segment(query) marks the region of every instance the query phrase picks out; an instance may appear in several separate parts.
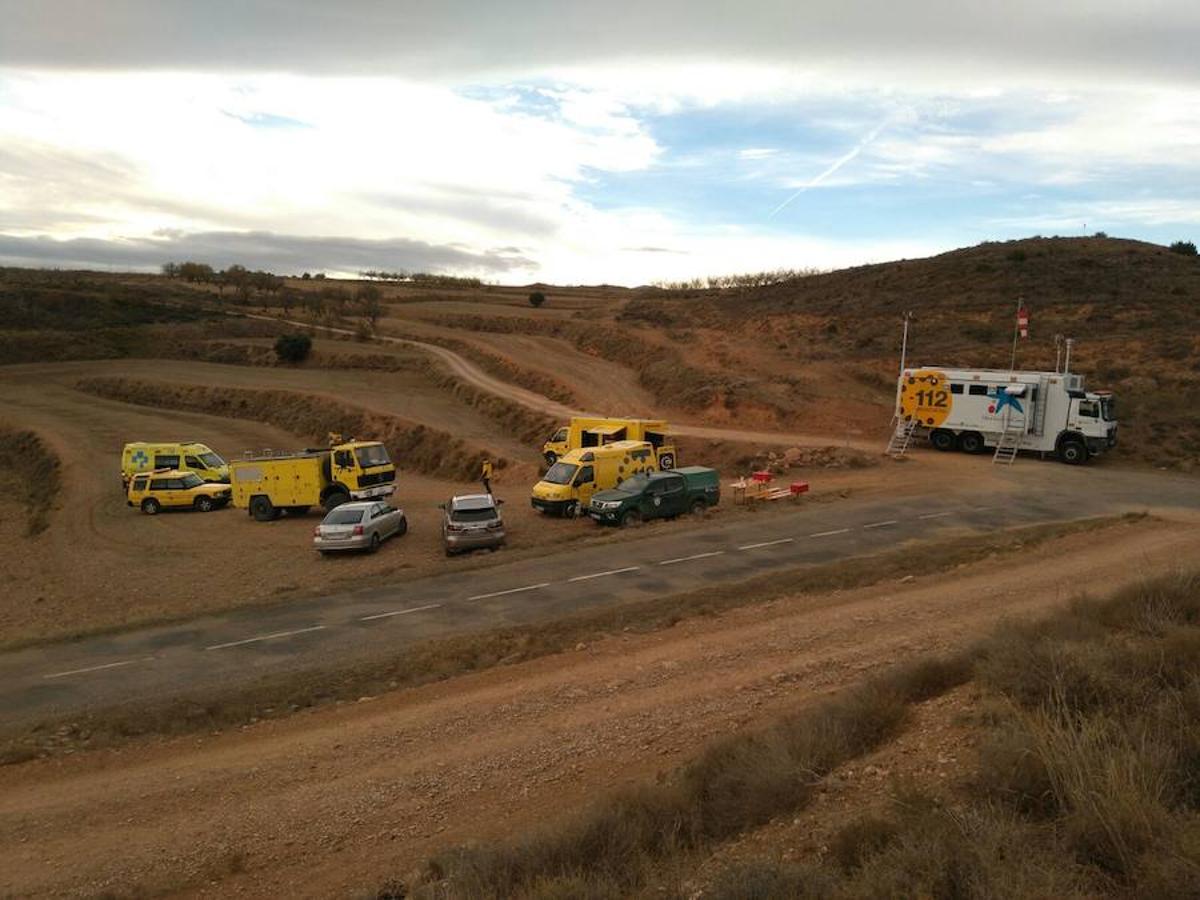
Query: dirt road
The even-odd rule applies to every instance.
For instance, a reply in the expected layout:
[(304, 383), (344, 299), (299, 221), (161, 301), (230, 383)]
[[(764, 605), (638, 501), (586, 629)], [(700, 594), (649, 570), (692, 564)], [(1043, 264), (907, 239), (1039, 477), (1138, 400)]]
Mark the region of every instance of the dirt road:
[(1200, 555), (1200, 525), (1148, 521), (1060, 539), (1016, 559), (999, 558), (904, 584), (780, 600), (647, 635), (618, 635), (570, 653), (234, 731), (0, 768), (0, 895), (24, 896), (177, 893), (200, 896), (345, 896), (407, 872), (433, 851), (469, 839), (498, 837), (563, 815), (616, 785), (647, 778), (678, 763), (709, 738), (856, 681), (872, 670), (920, 654), (960, 646), (1004, 616), (1030, 616), (1051, 608), (1082, 591), (1104, 593), (1149, 571)]
[[(531, 391), (511, 384), (488, 374), (454, 351), (431, 343), (379, 334), (376, 339), (385, 342), (420, 348), (442, 362), (455, 376), (480, 389), (532, 409), (564, 420), (572, 416), (605, 414), (594, 410), (575, 409)], [(678, 435), (708, 439), (785, 446), (841, 446), (872, 452), (882, 452), (884, 444), (879, 441), (848, 437), (844, 435), (750, 430), (725, 427), (721, 428), (672, 422), (672, 430)], [(249, 318), (285, 323), (307, 328), (315, 327), (310, 323), (270, 316), (247, 314)], [(353, 336), (353, 330), (328, 326), (314, 326), (331, 333)]]

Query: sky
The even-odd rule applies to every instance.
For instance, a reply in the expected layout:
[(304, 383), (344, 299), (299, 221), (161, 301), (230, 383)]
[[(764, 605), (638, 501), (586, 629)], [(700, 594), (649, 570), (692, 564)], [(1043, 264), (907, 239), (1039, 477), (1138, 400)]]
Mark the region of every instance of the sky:
[(777, 268), (828, 268), (923, 256), (987, 240), (1098, 233), (1162, 242), (1200, 239), (1200, 4), (1179, 2), (910, 0), (899, 2), (733, 0), (483, 3), (284, 0), (0, 0), (0, 264), (152, 270), (171, 260), (350, 276), (371, 268), (461, 274), (499, 283), (636, 284)]

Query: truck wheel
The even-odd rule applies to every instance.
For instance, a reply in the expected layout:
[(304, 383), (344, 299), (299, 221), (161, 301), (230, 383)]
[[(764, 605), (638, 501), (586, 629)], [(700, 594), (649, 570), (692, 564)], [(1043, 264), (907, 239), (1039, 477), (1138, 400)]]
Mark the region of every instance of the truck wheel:
[(142, 512), (148, 515), (156, 515), (160, 511), (161, 507), (158, 501), (152, 498), (142, 500), (141, 507)]
[(563, 508), (562, 515), (566, 518), (575, 518), (578, 513), (578, 501), (569, 501)]
[(204, 512), (209, 512), (213, 510), (215, 505), (212, 497), (202, 496), (195, 499), (194, 506), (197, 511)]
[(326, 512), (330, 511), (343, 504), (349, 501), (349, 496), (345, 491), (337, 490), (328, 494), (321, 503)]
[(969, 454), (977, 454), (983, 452), (986, 447), (983, 436), (976, 432), (965, 432), (960, 439), (960, 446), (963, 451)]
[(1069, 465), (1078, 465), (1087, 461), (1089, 455), (1085, 444), (1075, 439), (1069, 439), (1064, 441), (1060, 444), (1058, 454), (1061, 461)]
[(249, 511), (256, 521), (263, 522), (271, 521), (278, 518), (279, 512), (267, 497), (263, 496), (256, 496), (250, 500)]
[(623, 515), (620, 521), (620, 527), (624, 528), (629, 527), (636, 527), (642, 523), (642, 516), (635, 510), (630, 510)]
[(930, 442), (935, 449), (942, 452), (947, 452), (953, 450), (957, 442), (956, 436), (953, 432), (942, 429), (937, 429), (932, 432), (930, 436)]
[(698, 499), (691, 504), (690, 510), (692, 515), (696, 517), (702, 517), (706, 513), (707, 507), (707, 503), (703, 500)]
[(381, 545), (382, 541), (378, 532), (375, 532), (372, 536), (369, 546), (368, 552), (373, 553), (377, 552)]
[(673, 454), (668, 453), (662, 455), (659, 461), (659, 465), (662, 470), (669, 470), (674, 468), (675, 462)]

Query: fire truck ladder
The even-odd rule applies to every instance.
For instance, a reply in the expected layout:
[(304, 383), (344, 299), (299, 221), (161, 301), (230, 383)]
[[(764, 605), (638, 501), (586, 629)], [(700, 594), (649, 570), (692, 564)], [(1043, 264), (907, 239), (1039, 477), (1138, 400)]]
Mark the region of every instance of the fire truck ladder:
[(917, 429), (919, 424), (915, 419), (907, 420), (896, 417), (893, 433), (887, 446), (886, 453), (894, 459), (900, 459), (905, 455), (913, 436)]
[(1026, 425), (1025, 416), (1012, 416), (1010, 409), (1004, 420), (1004, 427), (994, 453), (993, 462), (1010, 465), (1015, 461)]

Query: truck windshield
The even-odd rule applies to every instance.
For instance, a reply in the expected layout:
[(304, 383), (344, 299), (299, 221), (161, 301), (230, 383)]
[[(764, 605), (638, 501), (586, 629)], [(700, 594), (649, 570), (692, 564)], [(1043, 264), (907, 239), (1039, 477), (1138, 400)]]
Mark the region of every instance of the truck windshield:
[(1111, 397), (1105, 397), (1100, 400), (1101, 406), (1101, 410), (1102, 416), (1105, 421), (1116, 421), (1115, 398)]
[(644, 475), (636, 475), (627, 479), (620, 484), (617, 489), (624, 492), (632, 494), (638, 494), (644, 492), (649, 482), (649, 478)]
[(381, 444), (374, 444), (356, 448), (355, 454), (359, 464), (363, 468), (385, 465), (389, 464), (390, 460), (386, 448)]
[(559, 462), (552, 466), (542, 479), (548, 483), (561, 485), (570, 484), (572, 479), (579, 467), (574, 464)]
[(226, 465), (225, 461), (218, 455), (213, 452), (206, 452), (198, 455), (198, 457), (205, 467), (209, 469), (216, 469)]
[(190, 489), (201, 485), (204, 483), (202, 479), (193, 473), (188, 473), (182, 478), (183, 488), (186, 489)]

